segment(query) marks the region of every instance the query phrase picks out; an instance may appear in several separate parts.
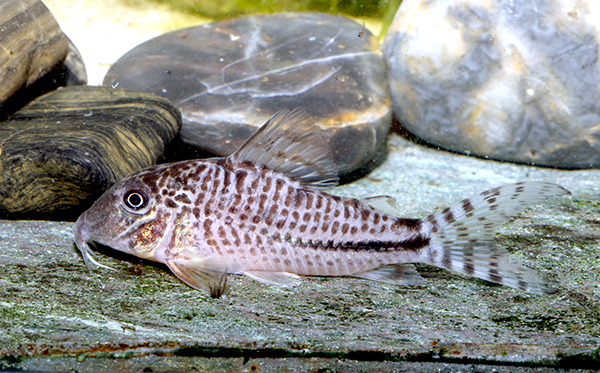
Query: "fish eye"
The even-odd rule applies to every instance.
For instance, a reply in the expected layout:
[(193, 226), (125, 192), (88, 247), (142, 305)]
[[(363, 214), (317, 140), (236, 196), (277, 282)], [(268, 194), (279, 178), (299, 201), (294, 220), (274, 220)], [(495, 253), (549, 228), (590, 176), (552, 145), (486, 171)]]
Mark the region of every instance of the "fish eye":
[(125, 193), (123, 200), (124, 204), (129, 208), (135, 211), (142, 209), (147, 206), (149, 201), (148, 197), (145, 192), (136, 189), (132, 189)]

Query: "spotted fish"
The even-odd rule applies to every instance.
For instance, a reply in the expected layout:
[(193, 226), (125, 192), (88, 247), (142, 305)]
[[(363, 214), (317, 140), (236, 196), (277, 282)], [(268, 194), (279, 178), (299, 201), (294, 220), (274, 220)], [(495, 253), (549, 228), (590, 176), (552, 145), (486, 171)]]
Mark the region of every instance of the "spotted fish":
[(204, 160), (192, 160), (151, 167), (132, 174), (115, 185), (97, 200), (77, 221), (74, 227), (74, 238), (89, 270), (91, 263), (102, 266), (88, 255), (92, 252), (88, 243), (97, 242), (139, 257), (164, 263), (182, 280), (194, 288), (207, 291), (218, 297), (224, 290), (227, 273), (242, 274), (264, 283), (294, 286), (300, 282), (300, 275), (325, 276), (350, 276), (396, 284), (412, 285), (423, 283), (412, 263), (424, 263), (533, 293), (551, 293), (553, 287), (533, 271), (519, 264), (494, 242), (495, 231), (510, 218), (530, 205), (550, 197), (571, 194), (561, 186), (544, 182), (522, 182), (494, 188), (421, 219), (400, 218), (384, 212), (392, 200), (387, 196), (363, 200), (336, 196), (323, 191), (337, 183), (334, 163), (323, 138), (308, 114), (302, 109), (278, 112), (230, 157)]

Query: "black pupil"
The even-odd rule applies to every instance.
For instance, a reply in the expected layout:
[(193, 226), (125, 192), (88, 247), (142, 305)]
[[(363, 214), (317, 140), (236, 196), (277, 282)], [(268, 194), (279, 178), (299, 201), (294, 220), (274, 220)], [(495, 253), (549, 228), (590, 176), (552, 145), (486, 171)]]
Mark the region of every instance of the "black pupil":
[(146, 206), (147, 204), (147, 200), (142, 192), (136, 191), (130, 191), (130, 192), (126, 194), (125, 199), (124, 199), (127, 206), (133, 209), (140, 209)]

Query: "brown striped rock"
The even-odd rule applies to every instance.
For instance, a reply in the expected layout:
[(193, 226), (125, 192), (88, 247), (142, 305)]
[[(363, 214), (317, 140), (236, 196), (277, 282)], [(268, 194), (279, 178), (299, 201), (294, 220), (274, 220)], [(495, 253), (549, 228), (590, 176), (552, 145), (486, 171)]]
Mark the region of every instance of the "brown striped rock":
[(0, 105), (4, 102), (22, 87), (29, 86), (39, 79), (65, 60), (69, 51), (69, 41), (46, 6), (40, 0), (3, 0), (0, 5)]
[(345, 173), (360, 167), (380, 149), (390, 126), (391, 115), (385, 67), (377, 38), (359, 24), (344, 17), (318, 13), (287, 13), (231, 19), (172, 32), (151, 40), (134, 48), (114, 64), (104, 79), (104, 85), (160, 95), (169, 99), (181, 110), (183, 118), (182, 140), (221, 156), (229, 155), (278, 110), (303, 107), (315, 117), (331, 148), (338, 171)]
[(101, 87), (79, 86), (59, 89), (35, 100), (13, 115), (11, 119), (0, 123), (0, 218), (46, 218), (62, 220), (73, 219), (93, 203), (95, 199), (117, 181), (137, 170), (155, 164), (168, 142), (173, 139), (180, 129), (180, 115), (177, 109), (165, 99), (151, 95)]
[(499, 0), (488, 2), (457, 0), (432, 2), (417, 0), (407, 0), (402, 3), (384, 43), (384, 53), (389, 67), (391, 96), (395, 116), (407, 130), (429, 143), (454, 151), (508, 161), (565, 168), (600, 167), (600, 8), (593, 1), (570, 2), (562, 0)]

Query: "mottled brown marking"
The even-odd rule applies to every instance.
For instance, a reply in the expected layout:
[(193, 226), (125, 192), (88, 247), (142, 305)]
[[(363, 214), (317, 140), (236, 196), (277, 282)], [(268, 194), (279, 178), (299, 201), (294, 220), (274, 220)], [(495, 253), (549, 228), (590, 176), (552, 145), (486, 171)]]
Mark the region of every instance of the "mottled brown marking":
[(189, 198), (187, 194), (179, 194), (174, 197), (174, 199), (175, 201), (186, 204), (191, 204), (192, 202)]
[(292, 214), (292, 218), (295, 220), (299, 220), (300, 216), (298, 212), (297, 211), (293, 211)]
[(346, 205), (344, 205), (344, 219), (349, 219), (351, 215), (350, 206)]
[(237, 229), (231, 229), (230, 232), (232, 236), (234, 245), (239, 246), (241, 242), (240, 238), (237, 232)]
[(235, 174), (236, 184), (236, 192), (241, 195), (244, 191), (245, 180), (248, 175), (248, 172), (244, 170), (237, 170)]
[(500, 206), (498, 205), (491, 205), (489, 208), (490, 211), (494, 211)]
[(307, 193), (306, 209), (311, 209), (314, 201), (314, 194), (312, 193)]
[(251, 247), (249, 251), (250, 255), (255, 256), (257, 256), (258, 253), (255, 247)]
[(285, 227), (286, 220), (282, 219), (282, 220), (277, 221), (275, 226), (276, 226), (277, 229), (283, 229), (284, 225)]
[(373, 223), (374, 225), (378, 225), (380, 221), (381, 217), (381, 215), (380, 214), (375, 212), (373, 215)]
[(368, 220), (371, 214), (369, 210), (365, 209), (362, 209), (360, 213), (361, 215), (362, 220)]
[(268, 199), (268, 196), (265, 194), (261, 194), (259, 197), (259, 205), (256, 214), (259, 215), (265, 212), (265, 205)]
[(294, 201), (295, 196), (294, 198), (296, 192), (295, 189), (290, 186), (288, 186), (288, 187), (284, 202), (285, 207), (289, 208), (292, 204)]
[(361, 228), (361, 232), (365, 233), (367, 232), (369, 228), (368, 224), (364, 223), (363, 225), (362, 223), (360, 230)]
[(461, 202), (463, 210), (467, 213), (474, 211), (475, 209), (470, 200), (468, 199), (466, 199)]
[(352, 226), (350, 230), (351, 235), (356, 235), (358, 232), (358, 227), (354, 226)]
[(348, 223), (344, 223), (341, 228), (341, 232), (342, 234), (346, 234), (347, 233), (349, 229), (349, 225)]
[(310, 213), (306, 212), (307, 213), (304, 213), (302, 220), (305, 222), (309, 222), (311, 217)]
[(298, 228), (300, 233), (304, 233), (306, 231), (307, 227), (307, 225), (305, 224), (303, 224), (298, 227), (300, 228)]
[(267, 217), (265, 220), (265, 222), (267, 225), (271, 225), (273, 222), (277, 215), (278, 205), (275, 204), (270, 207)]
[(331, 231), (332, 235), (338, 234), (337, 233), (339, 229), (340, 225), (339, 221), (334, 221), (332, 226)]
[(403, 228), (407, 229), (411, 231), (420, 231), (422, 228), (422, 221), (421, 219), (399, 218), (393, 218), (394, 220), (391, 226), (391, 230), (397, 230)]
[(196, 206), (200, 206), (202, 204), (205, 197), (205, 193), (203, 192), (199, 192), (194, 202), (195, 207)]
[(263, 190), (262, 188), (263, 193), (268, 193), (270, 190), (272, 186), (272, 178), (268, 177), (264, 179), (266, 180), (265, 181), (263, 185)]
[(324, 222), (321, 227), (321, 231), (324, 232), (326, 232), (329, 228), (329, 224), (328, 222)]
[(450, 269), (452, 268), (452, 261), (451, 254), (451, 250), (449, 246), (444, 246), (443, 249), (443, 253), (442, 264), (445, 268)]
[(472, 276), (473, 275), (475, 270), (474, 267), (473, 263), (467, 262), (465, 262), (463, 268), (465, 273)]
[(315, 198), (316, 199), (315, 204), (315, 209), (319, 210), (321, 209), (323, 205), (323, 201), (324, 197), (321, 195), (316, 195)]
[(306, 193), (305, 192), (301, 190), (297, 190), (294, 194), (294, 204), (295, 208), (300, 209), (302, 206), (302, 204), (306, 197)]
[(442, 211), (442, 212), (444, 220), (446, 223), (451, 224), (455, 222), (456, 221), (453, 212), (449, 209), (451, 208), (447, 208)]
[(171, 199), (170, 198), (166, 198), (164, 202), (164, 204), (167, 208), (174, 209), (178, 207), (177, 203), (176, 203)]
[(489, 279), (494, 282), (502, 283), (503, 279), (499, 274), (497, 270), (493, 269), (490, 269), (489, 274)]
[(332, 200), (329, 198), (327, 198), (326, 201), (326, 205), (324, 213), (327, 214), (329, 214), (331, 211)]
[(283, 262), (284, 266), (289, 267), (290, 267), (292, 263), (291, 262), (290, 260), (286, 258)]

